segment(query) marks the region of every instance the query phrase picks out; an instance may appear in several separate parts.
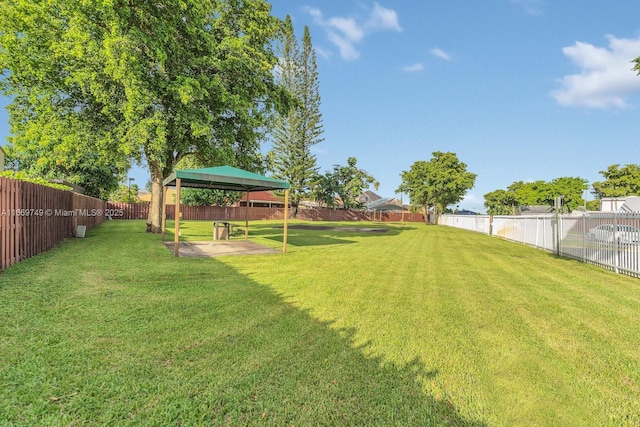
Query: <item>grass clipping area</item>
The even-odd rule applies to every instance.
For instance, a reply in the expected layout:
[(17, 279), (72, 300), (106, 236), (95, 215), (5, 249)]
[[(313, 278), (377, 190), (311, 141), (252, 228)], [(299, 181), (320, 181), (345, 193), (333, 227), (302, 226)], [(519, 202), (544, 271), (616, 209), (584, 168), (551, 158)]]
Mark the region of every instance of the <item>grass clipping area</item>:
[[(419, 224), (387, 225), (388, 233), (289, 229), (288, 254), (176, 259), (156, 235), (146, 234), (144, 221), (109, 221), (88, 233), (85, 239), (69, 240), (53, 251), (22, 262), (0, 274), (0, 425), (241, 425), (320, 426), (354, 425), (575, 426), (640, 426), (640, 281), (528, 247), (453, 228)], [(280, 249), (283, 240), (280, 222), (251, 222), (250, 239)], [(182, 232), (184, 240), (211, 239), (211, 222), (185, 222)], [(332, 225), (373, 227), (364, 222)]]

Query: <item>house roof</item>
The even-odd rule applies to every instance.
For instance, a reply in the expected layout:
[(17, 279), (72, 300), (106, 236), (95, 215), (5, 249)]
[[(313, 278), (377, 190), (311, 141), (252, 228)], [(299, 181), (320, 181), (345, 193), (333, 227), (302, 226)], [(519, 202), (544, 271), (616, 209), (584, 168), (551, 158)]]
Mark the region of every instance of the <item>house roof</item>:
[(177, 179), (181, 179), (181, 187), (207, 188), (238, 191), (255, 191), (277, 189), (287, 189), (291, 187), (288, 182), (264, 176), (230, 166), (214, 167), (184, 170), (177, 170), (163, 181), (163, 186), (176, 186)]
[[(278, 197), (273, 194), (269, 191), (256, 191), (250, 193), (249, 198), (250, 196), (250, 201), (257, 202), (266, 202), (277, 203), (284, 204), (284, 197)], [(246, 194), (242, 197), (241, 201), (246, 201)]]
[(478, 213), (470, 210), (464, 209), (463, 209), (456, 212), (457, 215), (479, 215)]
[(524, 215), (527, 214), (549, 214), (550, 212), (550, 207), (545, 205), (533, 205), (529, 206), (524, 206), (520, 207), (520, 213)]
[(381, 197), (375, 193), (369, 190), (367, 190), (363, 192), (360, 197), (361, 199), (365, 199), (371, 201), (371, 202), (376, 201), (381, 199)]
[(399, 210), (403, 210), (403, 206), (398, 203), (396, 198), (379, 198), (379, 199), (365, 205), (366, 209), (370, 210), (389, 211)]

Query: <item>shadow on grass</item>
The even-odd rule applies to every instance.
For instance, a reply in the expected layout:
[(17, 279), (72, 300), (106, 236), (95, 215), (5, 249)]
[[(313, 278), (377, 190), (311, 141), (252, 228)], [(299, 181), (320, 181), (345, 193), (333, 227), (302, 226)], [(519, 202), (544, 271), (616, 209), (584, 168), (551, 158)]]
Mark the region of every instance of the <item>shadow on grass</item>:
[[(304, 223), (306, 228), (296, 228), (302, 225), (293, 223), (288, 228), (288, 244), (292, 246), (303, 247), (349, 244), (354, 243), (354, 238), (361, 238), (387, 236), (391, 236), (399, 234), (410, 227), (398, 225), (389, 225), (354, 223), (353, 227), (345, 225), (326, 227), (320, 225), (321, 229), (310, 229), (310, 224)], [(181, 226), (181, 239), (185, 241), (204, 241), (213, 240), (212, 221), (182, 221)], [(249, 239), (266, 239), (281, 244), (283, 239), (283, 226), (279, 224), (254, 222), (249, 225)], [(244, 239), (244, 222), (238, 221), (233, 229), (231, 239)], [(173, 221), (168, 221), (167, 225), (166, 240), (173, 241)], [(373, 228), (383, 228), (385, 232), (368, 231)], [(363, 228), (362, 232), (354, 229), (356, 228)]]
[[(355, 243), (354, 238), (371, 238), (396, 235), (402, 232), (397, 228), (373, 227), (358, 225), (363, 231), (355, 230), (355, 227), (325, 227), (321, 225), (314, 227), (310, 225), (301, 226), (293, 223), (288, 229), (288, 244), (299, 247), (347, 244)], [(271, 225), (256, 228), (251, 231), (252, 236), (260, 237), (274, 241), (281, 242), (283, 237), (283, 226), (279, 225)], [(371, 228), (383, 228), (385, 232), (374, 231), (370, 231)]]
[(286, 302), (278, 295), (217, 260), (176, 259), (161, 246), (158, 237), (135, 231), (131, 226), (106, 224), (93, 231), (89, 239), (74, 241), (45, 257), (25, 261), (20, 269), (10, 269), (1, 277), (0, 297), (13, 321), (0, 329), (0, 415), (0, 420), (9, 424), (158, 425), (312, 425), (316, 426), (353, 425), (484, 426), (482, 422), (465, 419), (449, 402), (432, 397), (423, 391), (423, 383), (439, 374), (426, 369), (419, 359), (402, 367), (364, 356), (364, 348), (353, 345), (354, 330), (336, 330)]

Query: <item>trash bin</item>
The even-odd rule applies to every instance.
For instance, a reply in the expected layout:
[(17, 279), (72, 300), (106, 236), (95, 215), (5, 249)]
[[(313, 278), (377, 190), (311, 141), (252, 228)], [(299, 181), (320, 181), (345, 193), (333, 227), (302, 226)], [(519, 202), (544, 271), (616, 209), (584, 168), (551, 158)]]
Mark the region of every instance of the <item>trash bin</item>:
[(229, 238), (229, 223), (227, 222), (214, 222), (213, 239), (216, 240), (228, 240)]

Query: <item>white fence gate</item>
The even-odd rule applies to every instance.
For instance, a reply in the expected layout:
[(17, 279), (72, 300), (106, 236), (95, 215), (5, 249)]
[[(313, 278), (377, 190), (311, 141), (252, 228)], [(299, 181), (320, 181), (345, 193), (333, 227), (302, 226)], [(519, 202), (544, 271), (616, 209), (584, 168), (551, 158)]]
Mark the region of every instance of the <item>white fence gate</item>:
[(440, 215), (437, 224), (461, 228), (482, 233), (525, 244), (556, 253), (561, 256), (568, 257), (610, 269), (618, 273), (640, 277), (640, 213), (589, 213), (556, 215), (516, 216), (461, 215)]

